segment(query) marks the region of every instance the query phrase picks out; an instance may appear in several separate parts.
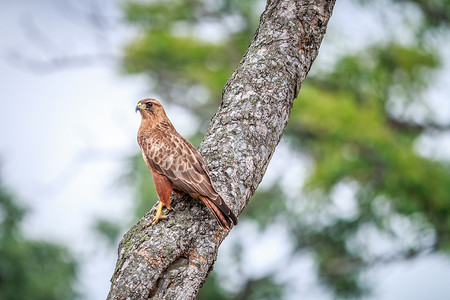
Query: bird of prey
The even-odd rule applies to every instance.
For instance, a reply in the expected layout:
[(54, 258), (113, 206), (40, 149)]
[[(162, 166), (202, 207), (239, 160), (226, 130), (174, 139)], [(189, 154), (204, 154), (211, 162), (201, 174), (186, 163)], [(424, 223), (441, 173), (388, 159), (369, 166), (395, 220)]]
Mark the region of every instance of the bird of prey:
[(140, 111), (142, 117), (137, 137), (138, 143), (142, 152), (143, 159), (151, 171), (159, 201), (152, 225), (156, 224), (160, 219), (168, 218), (161, 213), (163, 206), (171, 210), (171, 195), (173, 191), (179, 195), (185, 193), (202, 201), (210, 210), (221, 227), (226, 230), (230, 230), (231, 222), (236, 226), (237, 218), (218, 193), (212, 183), (207, 166), (202, 157), (193, 145), (178, 133), (168, 118), (161, 104), (156, 99), (148, 98), (137, 102), (136, 111)]

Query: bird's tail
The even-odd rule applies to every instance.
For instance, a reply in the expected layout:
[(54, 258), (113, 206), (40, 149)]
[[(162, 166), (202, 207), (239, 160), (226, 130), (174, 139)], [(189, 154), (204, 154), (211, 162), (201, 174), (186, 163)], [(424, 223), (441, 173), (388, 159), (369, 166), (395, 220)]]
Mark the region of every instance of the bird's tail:
[(238, 221), (236, 216), (231, 210), (224, 202), (220, 196), (216, 199), (210, 199), (204, 196), (199, 196), (199, 198), (210, 210), (216, 219), (220, 226), (222, 228), (229, 231), (232, 223), (237, 226)]

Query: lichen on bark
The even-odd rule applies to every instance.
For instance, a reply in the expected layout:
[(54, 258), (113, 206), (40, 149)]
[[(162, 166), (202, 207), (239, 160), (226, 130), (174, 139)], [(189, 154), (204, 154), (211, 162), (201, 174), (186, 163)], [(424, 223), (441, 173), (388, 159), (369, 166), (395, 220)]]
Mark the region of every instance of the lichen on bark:
[[(222, 103), (212, 120), (208, 132), (198, 149), (207, 162), (215, 186), (233, 210), (238, 214), (244, 209), (263, 177), (266, 169), (286, 126), (294, 99), (316, 56), (334, 5), (334, 0), (304, 1), (281, 0), (268, 2), (257, 31), (239, 66), (227, 82), (223, 91)], [(194, 299), (212, 268), (219, 246), (228, 233), (218, 227), (215, 220), (203, 204), (187, 196), (179, 197), (173, 196), (173, 209), (168, 219), (160, 222), (155, 226), (147, 226), (151, 221), (152, 211), (146, 214), (124, 237), (119, 246), (119, 255), (108, 299)]]

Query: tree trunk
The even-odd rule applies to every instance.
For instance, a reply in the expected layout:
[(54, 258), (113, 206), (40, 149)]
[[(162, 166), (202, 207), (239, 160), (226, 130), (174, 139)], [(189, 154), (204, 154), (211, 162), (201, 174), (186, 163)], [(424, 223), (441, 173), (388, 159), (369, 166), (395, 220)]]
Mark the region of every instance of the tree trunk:
[[(223, 102), (213, 118), (208, 132), (199, 149), (210, 169), (211, 176), (217, 189), (235, 212), (240, 213), (247, 204), (262, 179), (274, 151), (281, 138), (289, 117), (293, 102), (316, 56), (334, 5), (335, 0), (307, 0), (303, 1), (285, 0), (269, 0), (261, 19), (260, 25), (247, 52), (236, 70), (231, 76), (223, 91)], [(117, 262), (108, 299), (194, 299), (212, 269), (219, 246), (228, 233), (220, 229), (213, 217), (202, 203), (187, 196), (179, 197), (172, 195), (173, 209), (167, 220), (162, 220), (155, 226), (149, 226), (153, 212), (149, 212), (132, 228), (124, 236), (119, 246)]]

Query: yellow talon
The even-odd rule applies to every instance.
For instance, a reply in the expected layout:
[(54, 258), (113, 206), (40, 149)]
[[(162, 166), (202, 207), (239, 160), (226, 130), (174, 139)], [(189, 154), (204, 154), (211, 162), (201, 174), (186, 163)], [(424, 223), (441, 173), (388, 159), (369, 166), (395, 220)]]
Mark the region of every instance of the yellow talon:
[(156, 215), (152, 218), (153, 220), (152, 225), (154, 225), (161, 219), (165, 219), (168, 217), (165, 215), (160, 214), (162, 213), (163, 203), (161, 202), (160, 201), (156, 210)]

